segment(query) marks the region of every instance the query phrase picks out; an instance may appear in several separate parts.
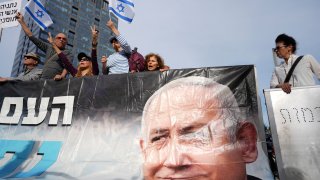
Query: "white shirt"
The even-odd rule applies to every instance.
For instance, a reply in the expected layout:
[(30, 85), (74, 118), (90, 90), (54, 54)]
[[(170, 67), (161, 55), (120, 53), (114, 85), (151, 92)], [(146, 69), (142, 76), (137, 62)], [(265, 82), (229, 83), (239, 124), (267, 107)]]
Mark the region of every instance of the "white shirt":
[[(319, 80), (320, 78), (320, 65), (314, 57), (310, 55), (304, 55), (304, 56), (298, 64), (294, 70), (289, 82), (293, 87), (305, 86), (309, 86), (316, 85), (316, 83), (314, 79), (314, 74)], [(291, 55), (289, 59), (287, 65), (284, 61), (280, 66), (275, 67), (270, 84), (270, 88), (274, 88), (278, 85), (283, 83), (285, 79), (285, 78), (294, 62), (299, 56), (295, 55)]]

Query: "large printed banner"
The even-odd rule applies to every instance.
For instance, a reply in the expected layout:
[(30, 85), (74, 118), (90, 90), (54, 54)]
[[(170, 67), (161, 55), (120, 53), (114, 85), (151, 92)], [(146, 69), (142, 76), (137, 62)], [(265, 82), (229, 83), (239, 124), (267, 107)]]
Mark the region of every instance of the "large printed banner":
[(18, 12), (20, 11), (21, 7), (21, 0), (9, 0), (11, 1), (1, 2), (0, 5), (0, 28), (4, 28), (16, 26), (19, 24), (15, 17)]
[(319, 153), (320, 151), (320, 143), (319, 139), (320, 133), (320, 86), (314, 86), (312, 87), (306, 87), (294, 88), (290, 94), (284, 93), (281, 89), (277, 90), (265, 90), (265, 94), (273, 139), (280, 179), (318, 180), (320, 176), (320, 169), (319, 171), (320, 161)]
[(264, 148), (265, 144), (263, 122), (259, 113), (260, 104), (257, 95), (254, 66), (236, 66), (230, 67), (172, 70), (165, 72), (147, 72), (128, 74), (75, 78), (58, 82), (50, 81), (10, 82), (0, 85), (0, 178), (28, 178), (35, 177), (43, 179), (180, 179), (222, 179), (226, 180), (265, 179), (272, 179)]

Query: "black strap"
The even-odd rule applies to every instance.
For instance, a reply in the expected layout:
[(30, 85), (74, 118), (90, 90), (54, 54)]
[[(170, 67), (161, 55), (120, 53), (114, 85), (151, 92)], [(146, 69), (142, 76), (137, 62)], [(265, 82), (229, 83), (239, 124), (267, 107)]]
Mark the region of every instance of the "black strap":
[(299, 56), (291, 67), (285, 79), (284, 83), (288, 83), (290, 79), (295, 68), (300, 61), (303, 57), (304, 56)]

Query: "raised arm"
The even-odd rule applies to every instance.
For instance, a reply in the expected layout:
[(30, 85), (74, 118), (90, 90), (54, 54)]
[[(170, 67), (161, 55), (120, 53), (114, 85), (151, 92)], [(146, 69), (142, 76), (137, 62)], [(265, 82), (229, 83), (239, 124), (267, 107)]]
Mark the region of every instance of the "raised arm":
[(31, 31), (26, 24), (24, 20), (24, 17), (23, 16), (19, 11), (16, 16), (17, 21), (20, 23), (21, 27), (27, 36), (30, 37), (33, 35)]
[(99, 75), (99, 70), (97, 60), (97, 51), (98, 39), (98, 35), (99, 33), (97, 29), (96, 30), (96, 26), (92, 26), (94, 27), (91, 27), (92, 37), (92, 49), (91, 53), (92, 63), (92, 73), (95, 75)]
[(130, 46), (124, 37), (120, 34), (119, 30), (115, 27), (114, 23), (110, 20), (107, 23), (107, 25), (112, 32), (116, 35), (116, 37), (124, 51), (128, 54), (131, 54), (131, 48)]
[(33, 36), (33, 34), (26, 24), (24, 20), (24, 17), (23, 16), (19, 11), (16, 16), (17, 21), (20, 23), (21, 27), (25, 33), (29, 38), (37, 47), (43, 51), (46, 51), (48, 48), (48, 44)]
[(109, 20), (107, 23), (107, 27), (117, 36), (121, 35), (120, 34), (119, 30), (116, 28), (112, 20)]

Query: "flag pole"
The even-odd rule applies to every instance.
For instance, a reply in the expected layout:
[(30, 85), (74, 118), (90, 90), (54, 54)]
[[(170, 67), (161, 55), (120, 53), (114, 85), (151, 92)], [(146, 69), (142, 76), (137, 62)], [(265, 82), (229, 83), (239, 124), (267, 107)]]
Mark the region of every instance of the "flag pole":
[(106, 1), (108, 5), (108, 10), (109, 16), (109, 20), (111, 20), (111, 15), (109, 7), (110, 3), (109, 1)]
[(109, 12), (109, 20), (111, 20), (111, 16), (110, 9), (108, 10)]
[(0, 25), (0, 44), (1, 42), (2, 37), (3, 27), (2, 29)]

